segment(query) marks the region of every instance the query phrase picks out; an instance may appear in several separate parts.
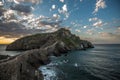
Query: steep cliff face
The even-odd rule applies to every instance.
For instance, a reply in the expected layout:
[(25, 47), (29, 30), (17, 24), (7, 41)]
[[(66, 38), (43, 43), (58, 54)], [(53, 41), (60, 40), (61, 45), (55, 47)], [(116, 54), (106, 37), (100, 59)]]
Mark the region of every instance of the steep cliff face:
[(68, 30), (64, 28), (59, 29), (58, 31), (51, 33), (45, 33), (33, 35), (21, 38), (22, 39), (19, 39), (7, 46), (6, 50), (28, 50), (35, 49), (44, 48), (53, 44), (56, 42), (60, 42), (58, 43), (61, 44), (68, 50), (83, 49), (88, 48), (92, 48), (93, 46), (90, 42), (83, 40), (79, 40), (81, 39), (77, 36), (73, 34), (70, 34), (72, 33)]

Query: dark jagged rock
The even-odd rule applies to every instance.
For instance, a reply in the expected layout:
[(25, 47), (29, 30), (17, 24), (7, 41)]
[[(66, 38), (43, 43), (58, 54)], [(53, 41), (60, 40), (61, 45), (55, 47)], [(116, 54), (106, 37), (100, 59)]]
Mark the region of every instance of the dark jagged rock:
[(11, 56), (7, 55), (0, 55), (0, 60), (9, 58)]
[(68, 30), (64, 28), (59, 29), (58, 31), (51, 33), (46, 33), (38, 34), (30, 36), (24, 37), (20, 39), (19, 39), (7, 46), (6, 50), (16, 50), (14, 51), (21, 50), (28, 50), (35, 49), (44, 48), (51, 45), (56, 42), (61, 42), (58, 44), (61, 44), (68, 50), (85, 49), (83, 48), (87, 49), (85, 48), (91, 48), (94, 46), (88, 41), (82, 40), (77, 36), (73, 34), (70, 34), (72, 33)]

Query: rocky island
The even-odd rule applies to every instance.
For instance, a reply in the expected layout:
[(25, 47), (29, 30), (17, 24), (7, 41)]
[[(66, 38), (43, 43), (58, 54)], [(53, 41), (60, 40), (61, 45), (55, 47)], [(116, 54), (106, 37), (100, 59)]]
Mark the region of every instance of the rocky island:
[(13, 51), (21, 51), (19, 50), (25, 51), (20, 54), (16, 56), (10, 57), (9, 57), (6, 59), (4, 59), (0, 60), (0, 80), (43, 80), (43, 76), (39, 70), (38, 69), (41, 65), (45, 65), (49, 63), (50, 61), (49, 57), (50, 55), (59, 56), (64, 53), (64, 54), (68, 52), (68, 51), (75, 50), (80, 50), (84, 49), (84, 50), (89, 48), (93, 48), (94, 47), (91, 43), (91, 42), (84, 40), (82, 40), (77, 36), (71, 33), (68, 29), (62, 28), (60, 28), (60, 29), (54, 32), (50, 33), (45, 33), (37, 34), (21, 38), (12, 43), (7, 46), (6, 50)]

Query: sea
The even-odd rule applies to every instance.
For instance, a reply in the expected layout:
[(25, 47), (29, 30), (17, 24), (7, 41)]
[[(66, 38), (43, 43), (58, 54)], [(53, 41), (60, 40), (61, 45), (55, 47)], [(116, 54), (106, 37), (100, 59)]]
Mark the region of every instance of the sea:
[[(51, 56), (51, 63), (47, 65), (42, 66), (38, 69), (41, 70), (44, 76), (44, 80), (120, 80), (120, 44), (94, 44), (95, 48), (87, 49), (88, 50), (72, 51), (68, 52), (68, 55), (63, 55), (59, 57)], [(0, 45), (0, 54), (9, 55), (13, 56), (19, 54), (20, 54), (20, 52), (14, 51), (5, 51), (6, 45)]]

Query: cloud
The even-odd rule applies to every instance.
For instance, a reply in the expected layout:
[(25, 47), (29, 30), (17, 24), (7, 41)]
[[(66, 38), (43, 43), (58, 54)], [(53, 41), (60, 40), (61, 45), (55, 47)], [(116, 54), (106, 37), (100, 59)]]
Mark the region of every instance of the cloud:
[(102, 32), (99, 33), (101, 37), (111, 37), (112, 33)]
[(17, 0), (14, 0), (14, 3), (19, 4), (21, 3)]
[(64, 3), (64, 0), (60, 0), (60, 2)]
[(89, 31), (88, 29), (86, 33), (90, 35), (93, 35), (94, 33), (92, 29), (89, 29)]
[(28, 35), (39, 33), (53, 32), (57, 30), (59, 26), (58, 27), (59, 22), (57, 23), (52, 22), (54, 23), (51, 22), (51, 23), (43, 21), (42, 23), (42, 20), (40, 24), (43, 25), (41, 27), (37, 27), (29, 28), (20, 23), (13, 22), (1, 23), (0, 24), (0, 37), (3, 36), (6, 38), (18, 38)]
[(53, 11), (56, 7), (56, 5), (52, 5), (52, 6)]
[(100, 27), (104, 25), (105, 25), (102, 20), (96, 17), (92, 17), (94, 18), (89, 18), (89, 22), (90, 22), (94, 23), (91, 25), (95, 27)]
[[(99, 32), (98, 34), (95, 34), (95, 36), (90, 36), (92, 39), (91, 41), (96, 44), (112, 44), (115, 43), (116, 44), (117, 43), (117, 44), (120, 43), (120, 34), (117, 34), (117, 33), (112, 33), (112, 32)], [(88, 39), (89, 40), (89, 39)], [(94, 40), (93, 40), (94, 39)]]
[(120, 27), (118, 27), (118, 30), (120, 30)]
[(6, 10), (1, 7), (0, 8), (0, 16), (4, 16), (3, 15)]
[(0, 23), (0, 36), (3, 36), (7, 38), (19, 37), (25, 34), (28, 34), (28, 31), (25, 30), (23, 25), (18, 23), (13, 22), (9, 22), (7, 23)]
[(12, 19), (13, 21), (13, 19), (16, 20), (17, 19), (15, 15), (15, 11), (11, 10), (6, 10), (3, 15), (3, 19), (5, 20), (2, 21), (6, 21), (6, 22)]
[(80, 0), (81, 3), (83, 0)]
[(102, 9), (106, 8), (106, 2), (103, 0), (97, 0), (95, 6), (95, 11), (94, 9), (93, 13), (96, 13), (100, 10), (98, 9)]
[(62, 8), (63, 12), (67, 12), (68, 10), (67, 9), (67, 5), (65, 3)]
[(93, 21), (97, 21), (99, 19), (96, 17), (92, 18), (89, 18), (89, 22)]
[[(53, 14), (53, 15), (52, 17), (48, 17), (40, 15), (40, 16), (35, 18), (35, 15), (31, 13), (30, 12), (30, 7), (23, 6), (23, 4), (21, 7), (21, 4), (16, 4), (18, 5), (13, 8), (11, 8), (15, 10), (7, 9), (5, 9), (7, 10), (1, 13), (2, 17), (0, 17), (1, 22), (2, 21), (1, 23), (5, 23), (7, 24), (11, 22), (13, 22), (17, 24), (21, 24), (25, 26), (25, 29), (29, 30), (28, 29), (34, 30), (32, 29), (39, 30), (39, 33), (42, 29), (42, 31), (51, 30), (49, 29), (60, 27), (60, 23), (63, 22), (59, 20), (60, 16), (57, 14)], [(2, 10), (1, 7), (0, 10)], [(29, 10), (26, 10), (27, 9)], [(34, 34), (34, 31), (33, 32)]]
[(56, 14), (53, 14), (53, 18), (57, 19), (56, 20), (60, 19), (60, 15)]
[(43, 26), (48, 25), (52, 27), (55, 27), (55, 25), (60, 26), (60, 24), (62, 21), (53, 22), (45, 21), (40, 21), (40, 24)]
[[(33, 4), (34, 3), (38, 3), (33, 1), (39, 1), (37, 0), (7, 0), (6, 4), (7, 2), (9, 5), (4, 4), (4, 6), (0, 7), (0, 36), (4, 36), (6, 38), (17, 38), (28, 35), (33, 34), (39, 33), (50, 32), (56, 31), (59, 27), (61, 27), (62, 20), (61, 22), (60, 17), (61, 16), (57, 14), (53, 14), (53, 16), (51, 17), (49, 17), (41, 15), (37, 17), (31, 12), (31, 8), (32, 6), (34, 10), (34, 8), (33, 5), (26, 4), (26, 2), (29, 2)], [(61, 8), (63, 13), (67, 14), (67, 6), (66, 4)], [(51, 7), (54, 9), (57, 7), (54, 5)]]
[(118, 27), (115, 32), (117, 33), (115, 34), (120, 34), (120, 27)]
[(59, 20), (60, 16), (57, 14), (53, 14), (53, 17), (49, 18), (51, 17), (48, 17), (40, 15), (39, 17), (35, 18), (34, 15), (33, 16), (32, 14), (28, 16), (24, 16), (21, 20), (21, 22), (25, 22), (25, 23), (27, 27), (25, 28), (28, 28), (33, 29), (31, 28), (37, 29), (41, 29), (42, 27), (46, 27), (46, 25), (49, 25), (54, 28), (54, 27), (58, 26), (59, 28), (60, 24), (61, 23), (63, 22)]
[(99, 27), (103, 26), (103, 24), (102, 20), (98, 20), (97, 22), (93, 23), (94, 28), (95, 27)]
[(17, 13), (13, 10), (8, 9), (7, 11), (5, 8), (3, 12), (2, 10), (2, 13), (0, 17), (0, 23), (15, 22), (18, 22), (17, 17), (15, 14)]
[(21, 12), (30, 13), (32, 9), (31, 10), (31, 6), (28, 6), (20, 4), (17, 4), (10, 7), (12, 8), (10, 9), (15, 10)]
[(69, 16), (68, 7), (67, 9), (67, 4), (64, 4), (62, 7), (62, 9), (58, 9), (58, 11), (60, 14), (64, 14), (65, 16), (64, 20), (66, 20)]
[(42, 0), (8, 0), (8, 2), (13, 2), (17, 4), (24, 3), (24, 2), (28, 2), (34, 4), (38, 4), (42, 2)]
[(4, 5), (0, 0), (0, 6), (3, 6)]
[(6, 8), (4, 12), (2, 9), (3, 8), (0, 8), (1, 12), (2, 11), (0, 19), (1, 19), (0, 24), (0, 36), (4, 36), (6, 38), (17, 38), (28, 35), (32, 34), (41, 33), (48, 32), (52, 32), (56, 30), (60, 27), (61, 27), (60, 23), (63, 22), (59, 20), (59, 16), (58, 14), (54, 14), (53, 17), (50, 18), (45, 16), (40, 15), (39, 17), (35, 18), (35, 15), (31, 13), (27, 14), (29, 15), (24, 15), (23, 13), (19, 13), (19, 15), (17, 11), (17, 14), (15, 10), (7, 9)]
[(36, 5), (37, 5), (43, 1), (41, 0), (2, 0), (1, 4), (2, 2), (4, 7), (4, 8), (8, 9), (9, 8), (13, 10), (14, 10), (24, 13), (22, 12), (26, 13), (29, 13), (36, 8), (33, 7)]
[(82, 32), (78, 29), (75, 29), (76, 32)]
[(83, 26), (83, 28), (87, 28), (87, 26)]
[(99, 33), (101, 38), (106, 39), (107, 39), (110, 40), (108, 39), (115, 40), (119, 40), (120, 42), (120, 34), (118, 34), (107, 32), (102, 32), (100, 33)]

